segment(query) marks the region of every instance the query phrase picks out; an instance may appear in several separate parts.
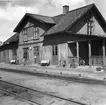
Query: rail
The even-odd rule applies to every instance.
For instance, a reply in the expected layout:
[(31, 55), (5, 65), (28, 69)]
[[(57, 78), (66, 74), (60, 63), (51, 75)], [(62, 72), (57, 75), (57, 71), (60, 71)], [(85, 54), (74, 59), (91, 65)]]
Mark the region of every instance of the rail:
[(23, 99), (36, 104), (39, 105), (43, 105), (41, 104), (36, 102), (28, 99), (26, 98), (16, 94), (16, 93), (8, 91), (5, 89), (1, 88), (1, 87), (3, 84), (8, 85), (10, 85), (14, 87), (17, 87), (27, 90), (39, 93), (40, 94), (52, 97), (63, 100), (73, 103), (75, 103), (81, 105), (88, 105), (86, 104), (75, 100), (62, 97), (55, 95), (45, 92), (40, 91), (35, 89), (30, 88), (20, 85), (9, 82), (2, 80), (0, 80), (0, 85), (1, 83), (0, 88), (0, 90), (5, 90), (3, 91), (10, 92), (12, 94), (17, 96)]

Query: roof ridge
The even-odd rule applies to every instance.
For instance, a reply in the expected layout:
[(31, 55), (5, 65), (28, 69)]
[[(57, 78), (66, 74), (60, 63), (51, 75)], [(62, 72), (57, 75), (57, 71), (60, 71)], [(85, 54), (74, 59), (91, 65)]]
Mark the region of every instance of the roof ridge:
[(52, 18), (51, 16), (39, 15), (40, 14), (29, 13), (25, 13), (28, 15), (34, 15), (39, 16)]
[[(60, 16), (64, 16), (69, 13), (77, 10), (85, 8), (91, 6), (96, 5), (93, 3), (88, 5), (87, 5), (74, 9), (70, 11), (65, 14), (60, 14), (52, 17), (52, 18), (55, 22), (55, 19), (53, 18)], [(61, 18), (61, 20), (62, 20), (62, 19)]]
[(62, 13), (58, 15), (53, 16), (52, 18), (55, 17), (62, 15), (65, 15), (70, 12), (77, 11), (75, 10), (86, 8), (86, 7), (95, 5), (96, 4), (93, 3), (83, 6), (80, 7), (69, 11), (65, 14), (62, 14)]
[[(48, 16), (40, 15), (38, 14), (26, 13), (27, 16), (36, 16), (34, 17), (38, 16), (39, 17), (52, 19), (52, 21), (54, 21), (55, 23), (55, 21), (52, 17)], [(39, 18), (39, 20), (40, 20), (40, 19)], [(41, 21), (42, 21), (42, 20), (41, 19)]]
[(62, 15), (66, 15), (64, 14), (58, 14), (60, 15), (52, 16), (52, 18)]
[(88, 5), (87, 5), (74, 9), (68, 12), (68, 13), (71, 12), (81, 9), (91, 6), (92, 6), (96, 5), (93, 3)]
[[(76, 19), (76, 20), (72, 20), (74, 21), (70, 24), (74, 24), (77, 19), (78, 20), (84, 13), (85, 15), (85, 11), (86, 12), (94, 6), (95, 6), (93, 2), (92, 4), (87, 5), (79, 8), (77, 8), (68, 12), (68, 13), (64, 15), (64, 14), (57, 15), (57, 17), (60, 16), (62, 16), (61, 20), (59, 20), (58, 24), (57, 22), (58, 26), (63, 20), (64, 22), (65, 17), (72, 13), (76, 11), (78, 12), (79, 9), (79, 11), (84, 9), (83, 13), (79, 14)], [(64, 28), (64, 31), (68, 29), (69, 27), (68, 25), (67, 27), (68, 28), (66, 28)], [(53, 26), (52, 29), (53, 31), (57, 26), (54, 28)], [(56, 16), (52, 17), (55, 19)], [(51, 31), (51, 30), (50, 29), (50, 31)], [(57, 30), (56, 29), (56, 31), (57, 31)]]
[[(95, 6), (95, 4), (94, 3), (76, 9), (69, 12), (73, 12), (73, 11), (76, 11), (80, 9), (82, 9), (90, 6), (92, 7), (92, 6)], [(73, 21), (73, 23), (71, 24), (72, 27), (72, 24), (74, 24), (82, 16), (88, 11), (88, 9), (86, 10), (82, 14), (80, 14), (80, 16), (78, 16), (78, 18), (75, 21)], [(69, 27), (65, 29), (66, 31), (69, 29), (70, 26)], [(90, 9), (90, 8), (89, 8)]]

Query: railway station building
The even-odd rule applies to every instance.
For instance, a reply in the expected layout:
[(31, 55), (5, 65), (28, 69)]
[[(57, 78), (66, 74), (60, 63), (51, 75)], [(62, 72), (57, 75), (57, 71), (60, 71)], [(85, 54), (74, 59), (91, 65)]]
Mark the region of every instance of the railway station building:
[[(105, 67), (106, 61), (106, 48), (105, 50), (106, 42), (106, 22), (100, 12), (95, 5), (96, 4), (91, 4), (86, 6), (69, 11), (69, 6), (67, 5), (63, 6), (63, 13), (52, 17), (39, 15), (35, 14), (27, 13), (24, 16), (15, 28), (13, 32), (16, 32), (17, 37), (15, 37), (17, 40), (14, 39), (17, 44), (17, 47), (13, 47), (16, 48), (15, 60), (18, 56), (19, 60), (19, 64), (23, 64), (24, 61), (27, 65), (31, 64), (38, 64), (43, 60), (49, 60), (51, 65), (60, 65), (64, 62), (66, 66), (70, 65), (72, 62), (76, 62), (76, 65), (81, 65), (80, 61), (83, 60), (86, 66), (87, 65), (104, 65)], [(0, 48), (2, 52), (7, 44), (1, 47)], [(9, 45), (11, 49), (11, 43), (15, 42), (14, 41), (8, 44)], [(0, 59), (2, 59), (1, 55)]]

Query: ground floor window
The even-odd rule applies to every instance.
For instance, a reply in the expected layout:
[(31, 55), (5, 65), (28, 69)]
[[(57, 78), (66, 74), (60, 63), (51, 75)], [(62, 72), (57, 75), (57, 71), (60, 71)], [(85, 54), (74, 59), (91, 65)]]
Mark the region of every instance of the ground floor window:
[(53, 56), (58, 55), (58, 46), (57, 45), (53, 45), (52, 48), (52, 54)]
[(26, 61), (27, 60), (29, 59), (29, 55), (28, 48), (23, 48), (23, 57)]

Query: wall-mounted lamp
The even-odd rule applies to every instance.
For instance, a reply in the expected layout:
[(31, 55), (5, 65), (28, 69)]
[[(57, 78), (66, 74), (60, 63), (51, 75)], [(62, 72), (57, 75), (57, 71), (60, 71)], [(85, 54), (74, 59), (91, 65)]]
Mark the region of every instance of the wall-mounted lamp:
[(33, 47), (29, 47), (30, 51), (32, 48)]

